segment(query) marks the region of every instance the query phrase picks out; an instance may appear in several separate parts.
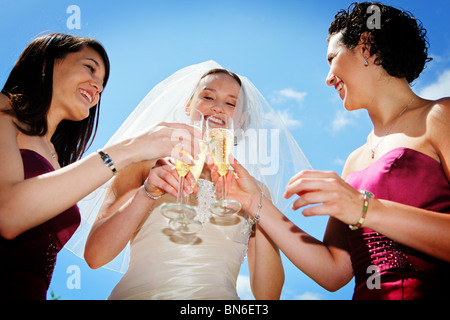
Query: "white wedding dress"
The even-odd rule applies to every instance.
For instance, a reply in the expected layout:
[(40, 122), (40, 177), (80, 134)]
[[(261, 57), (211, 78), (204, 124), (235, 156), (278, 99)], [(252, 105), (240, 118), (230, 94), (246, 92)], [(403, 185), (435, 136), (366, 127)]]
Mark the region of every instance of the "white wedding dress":
[(209, 210), (209, 204), (215, 200), (215, 187), (211, 182), (204, 180), (198, 180), (199, 194), (191, 196), (190, 204), (197, 206), (198, 212), (197, 219), (201, 221), (203, 226), (202, 230), (193, 238), (184, 237), (168, 227), (168, 219), (161, 214), (159, 208), (169, 196), (160, 199), (157, 208), (153, 210), (130, 244), (130, 260), (128, 270), (111, 293), (109, 299), (130, 299), (137, 300), (162, 299), (167, 300), (186, 299), (190, 300), (199, 299), (239, 299), (236, 290), (236, 283), (241, 265), (246, 255), (250, 229), (249, 219), (236, 215), (226, 218), (214, 217)]

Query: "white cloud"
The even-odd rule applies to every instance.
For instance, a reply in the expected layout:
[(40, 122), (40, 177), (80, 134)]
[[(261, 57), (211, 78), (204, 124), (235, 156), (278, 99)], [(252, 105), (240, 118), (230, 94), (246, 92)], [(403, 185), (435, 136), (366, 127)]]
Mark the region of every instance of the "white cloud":
[(351, 123), (351, 121), (349, 117), (349, 112), (348, 112), (345, 110), (339, 110), (336, 115), (332, 122), (332, 131), (335, 132), (336, 132), (347, 126), (347, 125)]
[[(255, 300), (251, 290), (250, 281), (249, 276), (240, 274), (239, 273), (237, 281), (237, 293), (241, 300)], [(296, 294), (293, 292), (289, 295), (293, 298), (286, 298), (289, 300), (322, 300), (322, 296), (320, 293), (310, 292), (305, 292), (302, 294)]]
[(302, 124), (301, 121), (295, 119), (293, 115), (289, 112), (286, 110), (277, 110), (277, 112), (279, 116), (288, 129), (294, 129), (299, 127), (303, 125)]
[(294, 297), (294, 300), (321, 300), (321, 295), (319, 293), (309, 292), (305, 292), (304, 294), (298, 295)]
[(426, 87), (420, 92), (420, 96), (427, 99), (435, 100), (444, 97), (446, 97), (450, 96), (450, 69), (448, 69), (443, 72), (438, 78), (436, 82)]
[(302, 126), (302, 122), (301, 121), (294, 118), (294, 117), (289, 111), (285, 110), (276, 110), (275, 113), (269, 113), (265, 114), (265, 117), (266, 121), (271, 121), (271, 120), (276, 118), (280, 118), (281, 120), (285, 125), (288, 129), (294, 129), (298, 128)]
[(295, 89), (290, 88), (286, 88), (276, 92), (274, 97), (272, 97), (271, 102), (274, 104), (276, 104), (284, 102), (287, 100), (293, 100), (300, 104), (302, 103), (307, 94), (306, 92), (300, 92), (295, 90)]
[[(272, 104), (279, 104), (283, 103), (287, 101), (294, 101), (298, 106), (302, 103), (307, 94), (306, 92), (299, 92), (294, 89), (290, 88), (286, 88), (281, 90), (275, 92), (275, 93), (270, 99)], [(298, 128), (302, 126), (302, 122), (296, 119), (292, 113), (287, 110), (276, 110), (277, 116), (281, 118), (281, 119), (288, 129), (294, 129)], [(274, 115), (269, 114), (265, 117), (268, 119)]]
[(287, 88), (285, 89), (283, 89), (278, 92), (280, 96), (285, 97), (291, 99), (297, 100), (298, 102), (302, 102), (306, 96), (308, 94), (305, 92), (299, 92), (293, 89)]
[(341, 166), (343, 166), (345, 163), (347, 161), (340, 158), (336, 158), (334, 161), (334, 164)]
[(238, 276), (237, 283), (237, 292), (239, 297), (243, 300), (255, 300), (255, 299), (252, 293), (250, 284), (250, 280), (248, 276), (239, 274)]

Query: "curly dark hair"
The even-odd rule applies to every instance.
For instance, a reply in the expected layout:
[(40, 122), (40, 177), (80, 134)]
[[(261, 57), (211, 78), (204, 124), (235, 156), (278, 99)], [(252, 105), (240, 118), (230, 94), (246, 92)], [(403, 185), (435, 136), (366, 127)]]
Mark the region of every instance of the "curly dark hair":
[[(356, 2), (351, 4), (347, 10), (341, 10), (336, 14), (335, 19), (331, 24), (329, 28), (329, 35), (328, 39), (339, 32), (343, 33), (342, 42), (348, 49), (353, 49), (360, 43), (361, 38), (370, 50), (370, 55), (376, 55), (375, 64), (381, 65), (388, 74), (394, 77), (401, 78), (405, 78), (410, 84), (418, 77), (425, 67), (426, 63), (432, 60), (428, 55), (429, 44), (426, 36), (427, 32), (423, 27), (421, 22), (414, 17), (410, 12), (397, 9), (393, 7), (384, 5), (378, 2), (368, 2), (358, 3)], [(380, 26), (377, 28), (375, 24), (370, 24), (371, 16), (375, 13), (371, 8), (379, 9)], [(366, 37), (360, 38), (364, 33), (368, 33)]]

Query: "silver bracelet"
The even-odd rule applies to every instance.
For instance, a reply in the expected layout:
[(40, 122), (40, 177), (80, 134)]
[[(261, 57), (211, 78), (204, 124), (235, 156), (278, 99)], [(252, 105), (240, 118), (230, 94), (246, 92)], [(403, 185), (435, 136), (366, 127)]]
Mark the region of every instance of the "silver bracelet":
[(260, 220), (260, 212), (262, 208), (262, 199), (264, 195), (264, 194), (265, 193), (261, 192), (260, 200), (260, 204), (259, 202), (257, 209), (257, 212), (254, 219), (252, 221), (252, 226), (259, 222)]
[(142, 186), (145, 193), (148, 197), (154, 200), (157, 200), (163, 196), (164, 195), (156, 196), (156, 197), (151, 195), (147, 190), (146, 187), (145, 187), (148, 180), (148, 178), (147, 178), (144, 183), (143, 186)]

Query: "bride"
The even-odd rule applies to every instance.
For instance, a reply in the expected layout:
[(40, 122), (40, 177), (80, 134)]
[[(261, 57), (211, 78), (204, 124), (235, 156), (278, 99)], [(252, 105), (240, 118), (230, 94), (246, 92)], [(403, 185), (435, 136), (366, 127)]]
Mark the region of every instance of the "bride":
[[(209, 204), (215, 200), (216, 189), (211, 180), (209, 167), (205, 165), (194, 191), (189, 185), (195, 185), (195, 180), (189, 172), (184, 191), (189, 194), (190, 205), (196, 205), (202, 228), (193, 239), (184, 237), (168, 228), (168, 219), (161, 214), (160, 207), (163, 203), (174, 202), (177, 194), (178, 176), (170, 159), (161, 159), (156, 162), (142, 162), (125, 168), (110, 182), (104, 199), (86, 243), (84, 256), (91, 269), (103, 266), (118, 256), (129, 243), (129, 264), (126, 273), (113, 290), (109, 299), (239, 299), (235, 288), (240, 268), (247, 254), (252, 292), (256, 299), (279, 299), (284, 280), (284, 272), (278, 249), (264, 231), (242, 211), (230, 218), (220, 219), (209, 212)], [(241, 134), (235, 140), (244, 154), (261, 154), (261, 143), (246, 143), (246, 132), (252, 129), (258, 142), (268, 135), (266, 130), (276, 130), (276, 139), (270, 141), (272, 156), (270, 160), (277, 163), (276, 170), (270, 170), (261, 163), (247, 159), (242, 161), (261, 183), (263, 193), (274, 199), (280, 198), (281, 187), (286, 184), (282, 177), (290, 177), (291, 173), (309, 167), (308, 163), (298, 146), (259, 92), (247, 79), (221, 68), (217, 63), (210, 61), (182, 69), (155, 87), (128, 118), (109, 143), (122, 139), (158, 121), (172, 119), (175, 108), (181, 105), (199, 110), (206, 118), (214, 114), (224, 113), (232, 117)], [(87, 207), (91, 210), (94, 205), (89, 202)]]

